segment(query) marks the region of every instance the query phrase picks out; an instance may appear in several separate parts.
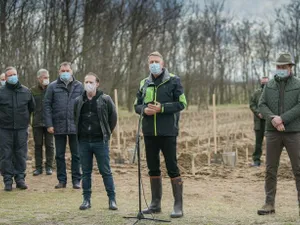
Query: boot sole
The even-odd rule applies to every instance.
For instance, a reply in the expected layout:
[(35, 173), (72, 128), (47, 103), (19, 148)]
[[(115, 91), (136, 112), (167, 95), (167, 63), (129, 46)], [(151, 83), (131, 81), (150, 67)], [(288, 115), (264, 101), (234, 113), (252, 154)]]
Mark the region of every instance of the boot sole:
[(151, 210), (153, 209), (149, 209), (141, 212), (144, 214), (157, 214), (161, 213), (161, 209)]
[(16, 188), (23, 190), (25, 190), (29, 188), (26, 186), (20, 186), (16, 185)]
[(275, 214), (275, 210), (271, 210), (269, 211), (257, 211), (257, 214), (260, 215), (266, 215)]
[(91, 206), (90, 206), (86, 208), (81, 208), (81, 207), (78, 209), (82, 210), (86, 210), (91, 208)]
[(116, 207), (109, 207), (109, 210), (118, 210), (118, 208)]
[(171, 214), (170, 217), (173, 218), (179, 218), (183, 217), (183, 213), (181, 214)]

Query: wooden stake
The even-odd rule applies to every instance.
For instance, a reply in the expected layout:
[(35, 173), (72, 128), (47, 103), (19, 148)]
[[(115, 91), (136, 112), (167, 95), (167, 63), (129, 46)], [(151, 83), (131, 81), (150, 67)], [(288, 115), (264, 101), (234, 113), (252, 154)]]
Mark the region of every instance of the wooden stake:
[(211, 157), (210, 144), (210, 137), (208, 137), (207, 153), (208, 159), (208, 166), (210, 166), (211, 161)]
[(126, 137), (125, 139), (124, 137), (123, 142), (124, 149), (126, 149)]
[(209, 150), (207, 154), (208, 158), (208, 166), (212, 165), (211, 164), (211, 155)]
[(117, 89), (115, 89), (114, 92), (115, 101), (116, 109), (118, 115), (117, 120), (117, 142), (118, 152), (121, 153), (120, 138), (120, 133), (119, 118), (118, 103), (118, 96)]
[(195, 158), (196, 154), (192, 154), (192, 175), (195, 176)]
[(213, 94), (213, 124), (214, 140), (214, 152), (216, 155), (217, 151), (217, 131), (216, 133), (217, 129), (216, 113), (216, 103), (215, 94)]
[(248, 163), (248, 146), (246, 149), (246, 163)]

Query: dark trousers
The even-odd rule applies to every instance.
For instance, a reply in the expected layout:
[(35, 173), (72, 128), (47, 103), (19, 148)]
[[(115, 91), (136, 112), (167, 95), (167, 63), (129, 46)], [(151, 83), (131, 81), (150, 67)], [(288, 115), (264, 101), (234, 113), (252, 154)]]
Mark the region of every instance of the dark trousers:
[(266, 132), (266, 170), (265, 185), (266, 199), (266, 203), (274, 205), (275, 204), (275, 200), (277, 181), (277, 173), (280, 160), (280, 157), (283, 147), (285, 147), (289, 156), (291, 163), (296, 182), (296, 186), (298, 193), (298, 200), (300, 204), (300, 132), (293, 132), (289, 133), (281, 132), (273, 131), (275, 132)]
[(260, 164), (262, 152), (262, 147), (263, 141), (265, 130), (265, 122), (261, 122), (261, 125), (259, 130), (255, 130), (255, 140), (256, 138), (255, 146), (255, 150), (252, 156), (252, 158), (254, 162), (259, 162)]
[(43, 146), (45, 142), (45, 153), (46, 159), (45, 168), (52, 168), (54, 155), (54, 143), (53, 134), (48, 133), (46, 127), (33, 127), (33, 134), (35, 146), (35, 161), (36, 169), (42, 170), (43, 166), (42, 167), (43, 159)]
[(93, 169), (93, 156), (95, 155), (99, 171), (102, 176), (103, 181), (108, 197), (113, 200), (115, 199), (115, 188), (112, 174), (110, 166), (109, 148), (108, 143), (103, 141), (99, 142), (91, 142), (79, 141), (79, 147), (80, 157), (83, 176), (82, 174), (82, 181), (83, 195), (85, 199), (90, 199), (92, 191), (92, 183), (91, 176)]
[(68, 137), (71, 156), (72, 161), (71, 164), (72, 180), (73, 184), (80, 181), (81, 180), (80, 165), (80, 161), (78, 149), (77, 137), (74, 133), (70, 135), (54, 135), (55, 139), (56, 157), (55, 156), (57, 168), (57, 179), (58, 179), (60, 183), (67, 183), (66, 165), (65, 158), (66, 147), (67, 141), (67, 137)]
[(144, 139), (146, 152), (146, 156), (147, 164), (149, 171), (149, 176), (159, 176), (161, 175), (160, 164), (160, 157), (159, 155), (161, 150), (164, 156), (167, 170), (168, 172), (169, 177), (172, 178), (179, 177), (180, 173), (177, 164), (177, 157), (176, 152), (177, 142), (176, 144), (177, 137), (173, 136), (145, 136)]
[(4, 129), (0, 128), (0, 135), (1, 139), (0, 148), (0, 152), (1, 164), (0, 162), (1, 169), (1, 173), (3, 177), (4, 183), (11, 183), (13, 182), (12, 178), (14, 177), (15, 181), (17, 182), (25, 179), (26, 173), (26, 163), (28, 148), (28, 129), (20, 129), (16, 130), (10, 129)]

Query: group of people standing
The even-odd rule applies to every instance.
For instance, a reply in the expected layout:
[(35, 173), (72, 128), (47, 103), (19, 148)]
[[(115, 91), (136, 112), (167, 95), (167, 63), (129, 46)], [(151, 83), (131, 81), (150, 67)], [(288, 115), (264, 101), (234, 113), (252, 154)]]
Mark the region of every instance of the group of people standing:
[[(109, 209), (116, 210), (115, 189), (109, 161), (109, 150), (108, 141), (117, 121), (117, 115), (114, 104), (109, 96), (98, 90), (100, 80), (96, 74), (90, 72), (85, 76), (84, 85), (74, 77), (70, 63), (64, 61), (59, 67), (59, 74), (58, 79), (50, 83), (48, 70), (40, 69), (37, 73), (37, 84), (30, 89), (20, 84), (16, 67), (7, 67), (4, 74), (5, 79), (0, 90), (0, 134), (1, 138), (0, 153), (0, 168), (3, 178), (5, 191), (13, 191), (13, 178), (16, 184), (16, 188), (27, 189), (28, 187), (25, 181), (26, 171), (26, 163), (28, 147), (28, 126), (31, 121), (35, 146), (35, 165), (34, 176), (42, 175), (44, 168), (47, 175), (52, 175), (52, 170), (55, 148), (56, 170), (58, 182), (56, 189), (66, 188), (67, 182), (67, 177), (65, 155), (68, 140), (71, 154), (72, 188), (81, 189), (80, 181), (82, 180), (84, 200), (90, 199), (91, 191), (91, 177), (93, 162), (93, 153), (96, 157), (100, 172), (102, 176), (109, 200)], [(85, 209), (90, 207), (90, 201), (88, 206), (85, 200), (79, 209)], [(46, 162), (43, 167), (43, 145), (45, 145)]]
[[(26, 173), (26, 163), (28, 147), (28, 126), (31, 122), (33, 128), (35, 164), (34, 176), (39, 176), (45, 171), (46, 175), (53, 175), (52, 167), (55, 151), (56, 169), (58, 184), (54, 187), (58, 189), (67, 188), (67, 179), (65, 155), (68, 140), (71, 156), (72, 188), (77, 189), (83, 188), (83, 202), (78, 209), (85, 210), (91, 207), (93, 157), (95, 156), (99, 171), (102, 177), (109, 201), (108, 205), (110, 210), (117, 210), (115, 187), (110, 165), (109, 148), (109, 141), (117, 122), (117, 113), (113, 102), (110, 96), (105, 94), (99, 89), (100, 79), (95, 73), (89, 72), (84, 79), (84, 84), (74, 78), (70, 62), (64, 62), (59, 65), (58, 78), (51, 83), (47, 69), (40, 69), (37, 73), (37, 84), (30, 89), (21, 84), (16, 68), (12, 67), (5, 68), (5, 73), (0, 76), (1, 81), (0, 96), (0, 135), (2, 141), (0, 147), (0, 170), (3, 177), (5, 191), (13, 191), (13, 178), (16, 184), (16, 188), (27, 189), (28, 187), (25, 181)], [(166, 165), (171, 181), (174, 198), (174, 205), (171, 218), (183, 217), (183, 204), (182, 200), (183, 184), (177, 164), (176, 144), (179, 126), (179, 112), (185, 108), (187, 104), (179, 77), (171, 73), (165, 68), (162, 55), (158, 52), (153, 52), (148, 56), (149, 76), (141, 81), (134, 106), (137, 113), (143, 117), (142, 130), (145, 138), (146, 154), (151, 186), (152, 200), (150, 205), (143, 213), (156, 213), (161, 212), (162, 183), (159, 154), (161, 150), (164, 154)], [(45, 146), (46, 161), (43, 166), (43, 146)]]
[[(91, 72), (86, 75), (83, 84), (74, 78), (70, 62), (64, 62), (59, 66), (58, 79), (50, 83), (48, 70), (42, 69), (37, 72), (37, 85), (30, 89), (20, 84), (17, 70), (13, 67), (6, 68), (5, 73), (0, 76), (1, 85), (0, 92), (0, 134), (1, 138), (0, 153), (0, 168), (3, 178), (5, 191), (12, 191), (13, 178), (17, 188), (24, 189), (29, 188), (25, 182), (28, 134), (28, 126), (32, 115), (32, 123), (35, 146), (35, 156), (36, 168), (32, 175), (37, 176), (43, 173), (44, 169), (47, 175), (51, 175), (55, 148), (56, 169), (58, 182), (56, 189), (66, 188), (67, 178), (65, 156), (67, 141), (69, 142), (71, 156), (72, 188), (81, 189), (80, 183), (82, 179), (83, 201), (79, 208), (83, 210), (90, 208), (92, 188), (91, 176), (93, 169), (93, 156), (95, 156), (99, 171), (102, 176), (109, 201), (109, 209), (117, 210), (115, 187), (110, 165), (109, 150), (109, 140), (117, 122), (117, 113), (113, 102), (110, 96), (105, 94), (99, 89), (100, 81), (98, 76)], [(177, 140), (179, 125), (180, 111), (186, 108), (187, 103), (179, 77), (169, 72), (165, 66), (162, 55), (158, 52), (154, 52), (148, 55), (149, 76), (141, 81), (134, 105), (136, 113), (142, 116), (142, 130), (144, 137), (147, 164), (149, 172), (152, 199), (149, 207), (142, 211), (145, 214), (161, 212), (162, 186), (162, 179), (160, 167), (160, 150), (163, 154), (168, 174), (171, 179), (171, 183), (174, 200), (172, 218), (178, 218), (183, 216), (183, 182), (177, 164)], [(292, 57), (288, 52), (279, 55), (275, 63), (276, 69), (274, 78), (270, 80), (266, 77), (261, 78), (261, 88), (254, 93), (250, 102), (250, 107), (254, 115), (256, 143), (252, 166), (257, 167), (261, 166), (262, 144), (264, 136), (266, 136), (266, 153), (265, 204), (256, 212), (260, 215), (275, 213), (275, 199), (277, 179), (277, 173), (281, 153), (284, 146), (289, 156), (296, 181), (300, 214), (300, 80), (293, 75), (292, 68), (295, 64)], [(46, 163), (43, 169), (42, 149), (45, 142), (46, 152)]]

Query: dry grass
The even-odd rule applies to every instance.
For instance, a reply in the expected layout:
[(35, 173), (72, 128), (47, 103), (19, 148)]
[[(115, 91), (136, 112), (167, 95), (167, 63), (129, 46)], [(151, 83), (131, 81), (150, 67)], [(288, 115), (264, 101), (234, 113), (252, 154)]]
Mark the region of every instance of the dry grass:
[[(212, 114), (211, 110), (198, 113), (193, 106), (189, 111), (182, 114), (181, 131), (178, 143), (179, 164), (182, 169), (184, 182), (184, 217), (179, 219), (172, 219), (170, 224), (179, 225), (293, 225), (300, 224), (296, 191), (289, 161), (285, 151), (282, 156), (282, 165), (279, 170), (279, 179), (276, 203), (276, 215), (268, 216), (257, 216), (256, 211), (264, 203), (264, 168), (249, 168), (246, 161), (245, 148), (249, 148), (249, 161), (253, 150), (254, 138), (252, 128), (252, 116), (247, 106), (223, 106), (218, 108), (218, 151), (229, 151), (238, 149), (240, 156), (238, 165), (234, 168), (225, 167), (221, 165), (213, 165), (209, 167), (205, 161), (206, 151), (213, 149), (212, 128)], [(54, 186), (57, 182), (55, 175), (51, 176), (44, 175), (37, 177), (32, 176), (32, 161), (28, 161), (28, 171), (27, 182), (30, 186), (29, 190), (23, 191), (14, 189), (11, 193), (4, 192), (2, 182), (0, 186), (0, 224), (6, 225), (23, 224), (37, 225), (41, 224), (48, 225), (72, 225), (81, 224), (126, 225), (133, 224), (135, 220), (124, 219), (123, 216), (136, 216), (138, 207), (137, 176), (136, 165), (113, 165), (114, 177), (116, 184), (117, 199), (119, 210), (114, 212), (107, 210), (108, 202), (101, 177), (95, 172), (93, 182), (92, 209), (82, 212), (78, 208), (82, 200), (81, 190), (74, 190), (69, 187), (63, 190), (55, 190)], [(134, 148), (134, 139), (137, 115), (121, 112), (120, 128), (122, 132), (121, 137), (127, 140), (121, 140), (122, 153)], [(162, 219), (170, 219), (168, 214), (172, 211), (173, 200), (170, 182), (168, 178), (164, 176), (163, 195), (163, 212), (155, 217)], [(150, 193), (146, 165), (143, 159), (143, 180), (146, 199), (150, 200)], [(191, 163), (190, 156), (194, 153), (198, 153), (195, 163), (196, 169), (196, 176), (191, 175)], [(116, 158), (116, 141), (113, 140), (112, 153), (112, 159)], [(137, 224), (166, 224), (147, 221), (142, 221)], [(30, 145), (30, 155), (32, 155), (32, 139)], [(161, 168), (166, 175), (164, 164)], [(124, 154), (125, 160), (128, 154)], [(68, 156), (68, 166), (70, 165)]]
[[(134, 168), (127, 169), (122, 167), (120, 168), (115, 168), (115, 176), (118, 206), (119, 210), (114, 212), (107, 210), (107, 199), (100, 176), (94, 176), (94, 185), (92, 197), (92, 209), (85, 211), (81, 211), (77, 209), (81, 203), (81, 190), (74, 190), (69, 187), (63, 190), (56, 190), (52, 187), (56, 184), (56, 178), (43, 175), (39, 177), (34, 177), (29, 175), (27, 181), (30, 185), (30, 189), (26, 191), (20, 191), (15, 189), (10, 193), (2, 191), (0, 193), (1, 198), (0, 211), (0, 224), (48, 224), (71, 224), (105, 224), (122, 225), (133, 224), (134, 220), (123, 219), (123, 216), (136, 216), (138, 205), (138, 201), (136, 179), (136, 172)], [(298, 208), (296, 200), (296, 194), (294, 181), (290, 180), (281, 180), (278, 186), (277, 211), (276, 215), (262, 217), (256, 215), (256, 210), (263, 202), (264, 196), (263, 187), (264, 183), (262, 179), (254, 175), (260, 171), (253, 171), (253, 168), (245, 168), (244, 174), (245, 178), (235, 178), (240, 175), (239, 173), (227, 179), (219, 178), (212, 178), (208, 176), (184, 177), (184, 217), (180, 219), (172, 219), (170, 224), (187, 225), (226, 225), (230, 224), (239, 225), (249, 224), (254, 225), (270, 224), (275, 225), (284, 225), (299, 224)], [(163, 189), (163, 213), (156, 215), (157, 218), (164, 219), (169, 219), (169, 213), (171, 212), (173, 201), (169, 179), (165, 177)], [(148, 200), (150, 197), (150, 192), (148, 183), (148, 179), (145, 175), (143, 179), (146, 197)], [(164, 224), (143, 221), (138, 224)], [(215, 166), (215, 169), (222, 169), (222, 166)], [(247, 174), (251, 174), (250, 180)], [(262, 168), (254, 170), (264, 170)], [(235, 173), (234, 169), (231, 173)]]

